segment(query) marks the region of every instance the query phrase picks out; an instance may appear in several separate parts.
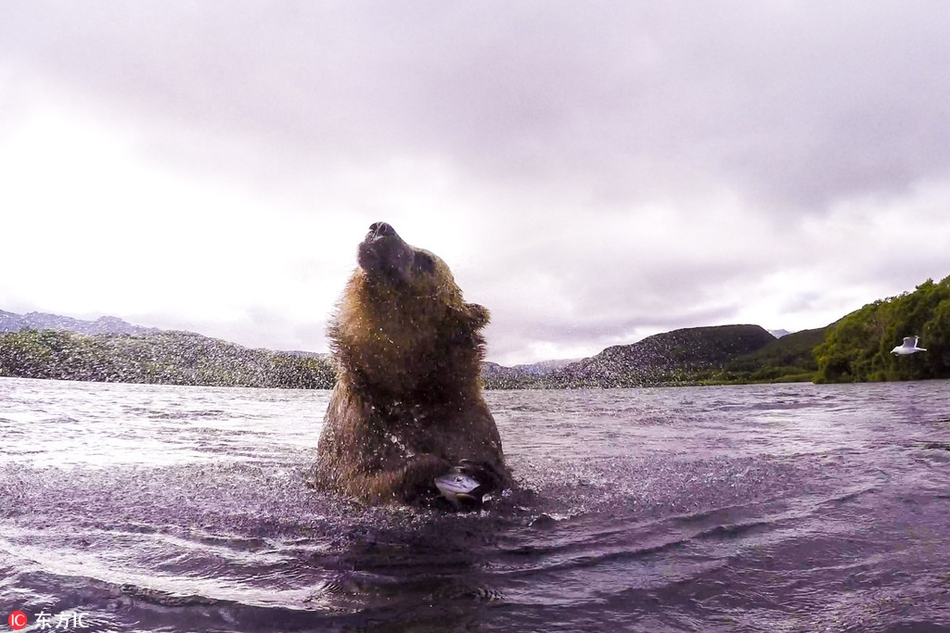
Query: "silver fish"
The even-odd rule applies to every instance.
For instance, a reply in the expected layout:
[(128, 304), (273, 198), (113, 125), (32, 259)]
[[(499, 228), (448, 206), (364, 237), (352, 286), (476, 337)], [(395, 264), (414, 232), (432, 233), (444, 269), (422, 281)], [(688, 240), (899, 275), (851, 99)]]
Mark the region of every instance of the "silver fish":
[[(434, 479), (436, 486), (445, 498), (457, 508), (465, 507), (469, 508), (480, 506), (485, 500), (486, 494), (493, 485), (491, 478), (481, 469), (472, 467), (463, 461), (463, 464), (453, 468), (448, 472)], [(489, 481), (481, 481), (485, 478)]]

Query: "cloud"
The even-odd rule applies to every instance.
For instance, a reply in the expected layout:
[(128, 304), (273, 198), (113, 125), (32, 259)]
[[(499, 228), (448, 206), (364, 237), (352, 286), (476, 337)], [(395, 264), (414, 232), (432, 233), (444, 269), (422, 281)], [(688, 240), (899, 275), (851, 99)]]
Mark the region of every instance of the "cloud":
[[(580, 10), (570, 3), (487, 3), (477, 7), (423, 2), (400, 4), (354, 2), (346, 4), (237, 3), (228, 5), (102, 4), (94, 8), (66, 3), (6, 10), (4, 36), (9, 57), (76, 88), (136, 109), (142, 117), (166, 119), (218, 138), (208, 149), (212, 164), (239, 139), (264, 153), (235, 159), (277, 165), (297, 176), (308, 162), (373, 165), (399, 154), (448, 157), (470, 178), (519, 183), (532, 179), (546, 185), (566, 178), (595, 197), (633, 203), (697, 178), (717, 182), (724, 178), (769, 201), (814, 210), (843, 193), (908, 186), (914, 178), (946, 169), (949, 153), (943, 109), (950, 85), (943, 69), (943, 30), (948, 10), (938, 3), (917, 11), (887, 3), (843, 5), (818, 10), (782, 3), (651, 8), (604, 2)], [(164, 138), (177, 150), (181, 139)]]
[(43, 238), (18, 244), (5, 257), (32, 262), (19, 279), (0, 284), (4, 306), (149, 315), (277, 346), (317, 348), (326, 344), (319, 332), (353, 264), (353, 249), (372, 220), (388, 219), (409, 242), (437, 251), (452, 267), (468, 298), (492, 308), (491, 349), (500, 361), (517, 362), (561, 350), (567, 356), (678, 327), (747, 321), (791, 329), (821, 326), (862, 304), (948, 273), (946, 208), (950, 151), (945, 103), (950, 103), (950, 7), (944, 3), (765, 3), (661, 4), (536, 2), (470, 4), (353, 2), (11, 4), (0, 7), (0, 113), (1, 206), (14, 210), (18, 232)]

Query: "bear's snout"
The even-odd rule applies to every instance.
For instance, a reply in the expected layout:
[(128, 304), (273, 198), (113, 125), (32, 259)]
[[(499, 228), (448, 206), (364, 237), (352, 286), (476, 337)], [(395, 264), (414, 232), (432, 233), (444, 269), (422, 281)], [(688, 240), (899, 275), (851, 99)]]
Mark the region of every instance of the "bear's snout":
[(375, 239), (377, 238), (393, 236), (399, 237), (391, 225), (385, 222), (375, 222), (369, 226), (369, 233), (366, 237)]
[(363, 242), (359, 245), (358, 254), (358, 263), (362, 269), (374, 277), (387, 280), (404, 282), (408, 280), (411, 273), (411, 268), (414, 257), (413, 249), (400, 238), (391, 225), (384, 222), (376, 222), (371, 225), (369, 232)]

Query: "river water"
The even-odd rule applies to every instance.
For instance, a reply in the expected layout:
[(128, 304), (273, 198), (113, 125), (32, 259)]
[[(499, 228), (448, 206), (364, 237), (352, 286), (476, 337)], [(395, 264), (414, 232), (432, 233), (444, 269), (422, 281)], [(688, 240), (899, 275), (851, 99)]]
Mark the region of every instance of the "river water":
[(0, 618), (21, 610), (29, 631), (950, 631), (950, 383), (943, 381), (895, 384), (758, 386), (574, 391), (496, 391), (486, 393), (520, 489), (480, 513), (445, 514), (430, 510), (364, 508), (314, 491), (305, 485), (330, 392), (80, 383), (3, 378), (0, 382)]

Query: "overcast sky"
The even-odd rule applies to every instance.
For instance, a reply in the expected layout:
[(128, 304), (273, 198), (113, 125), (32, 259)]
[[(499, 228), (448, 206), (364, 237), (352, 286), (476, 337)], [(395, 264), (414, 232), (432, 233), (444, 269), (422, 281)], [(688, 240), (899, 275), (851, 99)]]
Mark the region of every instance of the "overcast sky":
[(824, 326), (863, 305), (950, 275), (950, 3), (942, 1), (749, 2), (450, 2), (152, 2), (92, 1), (0, 3), (0, 310), (43, 311), (83, 318), (114, 315), (136, 324), (195, 331), (253, 347), (326, 351), (325, 324), (355, 262), (355, 249), (372, 221), (388, 220), (408, 242), (439, 254), (450, 265), (467, 299), (491, 309), (488, 358), (505, 364), (580, 357), (679, 327), (742, 323), (797, 330)]

